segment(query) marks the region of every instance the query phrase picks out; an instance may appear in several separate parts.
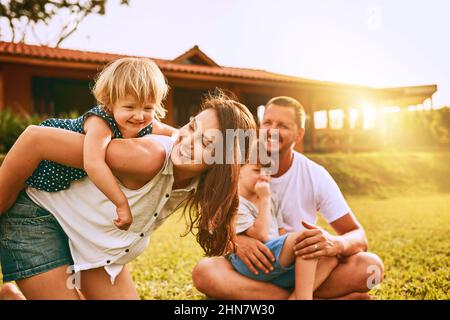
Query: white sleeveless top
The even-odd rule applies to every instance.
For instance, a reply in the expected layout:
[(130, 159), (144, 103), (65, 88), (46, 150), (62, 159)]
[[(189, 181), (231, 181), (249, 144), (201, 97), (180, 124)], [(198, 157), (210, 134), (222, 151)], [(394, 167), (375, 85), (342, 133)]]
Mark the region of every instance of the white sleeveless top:
[(191, 190), (195, 189), (198, 183), (196, 178), (186, 189), (172, 190), (173, 180), (173, 164), (170, 158), (173, 142), (170, 137), (154, 135), (149, 135), (148, 138), (158, 141), (163, 145), (166, 151), (166, 160), (163, 167), (155, 177), (142, 187), (136, 190), (132, 190), (125, 187), (118, 182), (120, 187), (127, 197), (133, 216), (133, 221), (128, 231), (119, 230), (113, 223), (116, 213), (115, 206), (91, 181), (88, 177), (72, 182), (69, 189), (51, 193), (29, 187), (25, 190), (32, 200), (40, 206), (53, 214), (67, 235), (74, 264), (73, 269), (76, 272), (100, 267), (104, 267), (111, 278), (112, 284), (124, 265), (134, 259), (144, 251), (149, 241), (150, 234), (164, 222), (167, 218), (183, 201)]

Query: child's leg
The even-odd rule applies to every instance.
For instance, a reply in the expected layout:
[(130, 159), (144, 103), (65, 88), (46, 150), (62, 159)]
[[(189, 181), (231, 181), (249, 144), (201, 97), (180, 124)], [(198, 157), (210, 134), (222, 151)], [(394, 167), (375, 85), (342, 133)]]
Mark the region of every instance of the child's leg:
[(136, 289), (136, 286), (130, 274), (125, 265), (123, 269), (116, 278), (114, 285), (112, 284), (109, 276), (103, 267), (99, 268), (82, 271), (81, 278), (81, 289), (86, 299), (91, 300), (139, 300), (139, 296)]
[(335, 257), (323, 257), (318, 260), (315, 278), (314, 287), (314, 291), (327, 279), (333, 270), (337, 267), (338, 263), (338, 259)]
[(306, 260), (300, 257), (295, 257), (293, 249), (295, 243), (295, 239), (298, 237), (298, 233), (292, 233), (287, 236), (279, 258), (280, 265), (287, 267), (291, 265), (295, 262), (295, 289), (289, 299), (311, 300), (313, 296), (315, 276), (318, 259), (314, 259)]
[(25, 296), (22, 293), (17, 287), (15, 284), (11, 283), (7, 283), (0, 287), (0, 300), (26, 300)]
[(42, 160), (49, 160), (74, 167), (81, 168), (82, 166), (83, 135), (66, 130), (39, 126), (29, 126), (19, 137), (11, 149), (6, 156), (0, 168), (0, 214), (6, 211), (14, 202), (18, 194), (24, 186), (25, 181), (33, 172)]
[(300, 257), (296, 257), (295, 262), (295, 287), (292, 299), (294, 296), (296, 300), (312, 300), (315, 284), (316, 275), (316, 271), (318, 263), (318, 259), (312, 259), (306, 260)]
[(338, 262), (337, 258), (333, 257), (323, 257), (319, 259), (312, 259), (306, 260), (300, 257), (296, 257), (293, 251), (293, 247), (295, 243), (295, 239), (299, 236), (297, 233), (291, 233), (286, 239), (279, 259), (280, 265), (287, 267), (291, 265), (295, 260), (295, 289), (290, 298), (291, 299), (313, 299), (313, 293), (325, 280), (336, 266), (337, 266)]

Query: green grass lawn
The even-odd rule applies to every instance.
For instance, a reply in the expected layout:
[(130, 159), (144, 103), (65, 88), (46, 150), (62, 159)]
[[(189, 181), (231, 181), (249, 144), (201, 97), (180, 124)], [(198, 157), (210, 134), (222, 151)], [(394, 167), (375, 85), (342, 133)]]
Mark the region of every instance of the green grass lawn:
[[(382, 299), (450, 299), (450, 194), (422, 196), (409, 196), (386, 199), (376, 199), (367, 197), (349, 198), (349, 203), (366, 230), (369, 240), (370, 251), (379, 255), (384, 260), (386, 276), (380, 288), (372, 293), (375, 298)], [(147, 251), (131, 264), (132, 272), (142, 299), (204, 299), (203, 295), (192, 286), (191, 271), (196, 262), (202, 257), (202, 253), (192, 236), (182, 238), (178, 236), (184, 231), (184, 222), (179, 213), (171, 217), (152, 237), (151, 243)]]
[[(372, 293), (375, 298), (382, 299), (450, 299), (450, 165), (450, 152), (437, 153), (387, 153), (310, 155), (313, 160), (325, 166), (330, 172), (346, 195), (351, 207), (365, 228), (369, 239), (369, 250), (377, 254), (383, 259), (385, 266), (385, 279), (380, 288)], [(137, 259), (130, 266), (140, 294), (143, 299), (201, 299), (205, 297), (192, 286), (191, 272), (196, 262), (202, 258), (202, 252), (192, 236), (180, 237), (185, 229), (184, 219), (177, 212), (159, 229), (154, 233), (147, 251)], [(326, 226), (321, 220), (320, 225)]]

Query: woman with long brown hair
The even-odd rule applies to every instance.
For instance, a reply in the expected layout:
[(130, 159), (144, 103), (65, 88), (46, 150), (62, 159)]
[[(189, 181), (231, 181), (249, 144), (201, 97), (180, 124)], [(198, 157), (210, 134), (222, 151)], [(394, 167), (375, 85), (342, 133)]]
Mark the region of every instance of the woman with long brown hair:
[[(185, 204), (190, 218), (188, 229), (196, 234), (197, 240), (208, 256), (223, 254), (230, 245), (234, 231), (231, 224), (238, 205), (237, 184), (240, 166), (239, 161), (227, 161), (229, 152), (245, 156), (248, 149), (248, 143), (242, 151), (236, 141), (227, 144), (220, 161), (211, 164), (203, 159), (214, 157), (223, 145), (218, 144), (211, 133), (219, 131), (225, 138), (227, 130), (255, 130), (256, 125), (251, 114), (245, 106), (223, 95), (209, 96), (203, 103), (201, 111), (185, 126), (179, 130), (177, 139), (173, 142), (170, 138), (156, 135), (138, 139), (118, 139), (111, 141), (107, 151), (106, 160), (112, 171), (121, 183), (121, 187), (129, 200), (134, 217), (133, 223), (127, 232), (110, 226), (110, 219), (113, 211), (109, 200), (86, 178), (73, 183), (68, 190), (52, 193), (28, 188), (19, 197), (14, 204), (0, 219), (0, 251), (4, 280), (16, 282), (25, 296), (30, 299), (79, 299), (79, 293), (68, 284), (68, 266), (75, 265), (70, 270), (79, 274), (81, 293), (88, 299), (138, 299), (135, 286), (125, 265), (145, 250), (150, 235), (180, 205)], [(82, 168), (82, 157), (83, 135), (55, 128), (39, 127), (30, 127), (20, 137), (11, 152), (21, 152), (26, 157), (32, 149), (27, 167), (14, 168), (13, 164), (7, 169), (17, 171), (17, 179), (25, 180), (39, 162), (45, 159), (73, 167)], [(232, 139), (239, 140), (239, 134)]]

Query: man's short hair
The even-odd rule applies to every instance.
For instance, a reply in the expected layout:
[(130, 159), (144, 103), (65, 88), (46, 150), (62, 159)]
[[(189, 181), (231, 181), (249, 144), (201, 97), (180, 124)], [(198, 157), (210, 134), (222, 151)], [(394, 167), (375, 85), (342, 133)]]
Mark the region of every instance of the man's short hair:
[(300, 102), (295, 99), (291, 97), (285, 96), (279, 96), (271, 99), (267, 102), (265, 107), (267, 108), (268, 106), (272, 104), (285, 107), (290, 107), (294, 109), (295, 113), (295, 121), (299, 128), (305, 128), (305, 126), (306, 114), (304, 109)]

